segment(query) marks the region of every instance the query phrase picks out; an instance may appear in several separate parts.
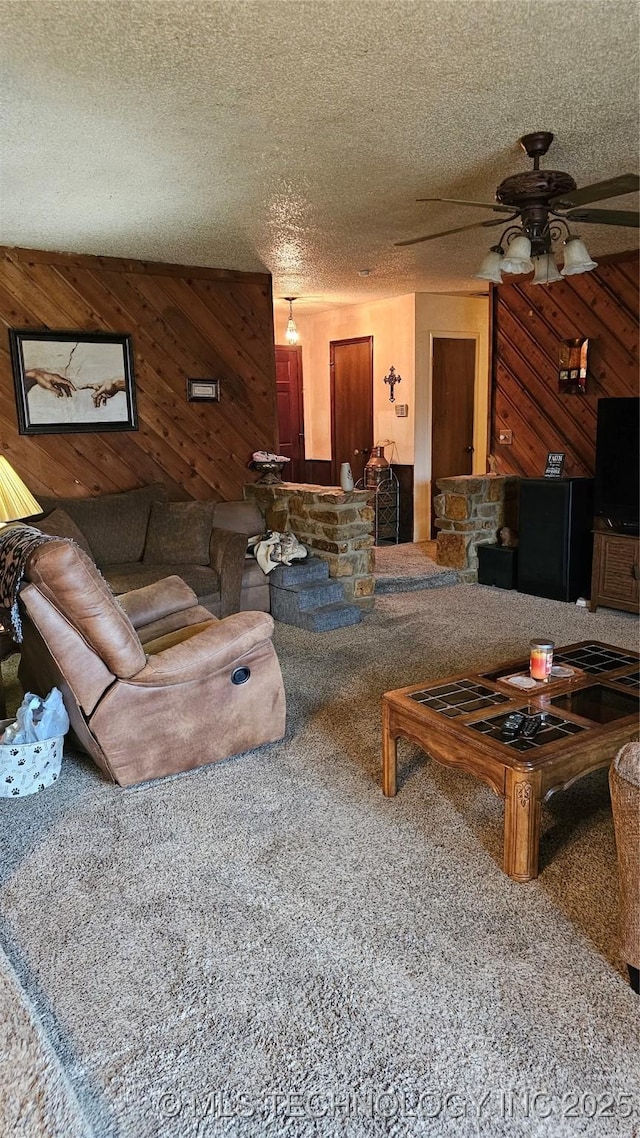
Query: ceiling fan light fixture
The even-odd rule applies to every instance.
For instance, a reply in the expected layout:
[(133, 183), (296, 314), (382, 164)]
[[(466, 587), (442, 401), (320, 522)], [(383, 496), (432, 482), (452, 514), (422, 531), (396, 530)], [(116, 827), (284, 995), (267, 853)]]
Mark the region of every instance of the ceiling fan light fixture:
[(293, 317), (292, 308), (293, 301), (298, 298), (292, 297), (285, 297), (284, 299), (289, 303), (289, 314), (287, 326), (285, 334), (285, 339), (290, 346), (295, 346), (299, 341), (299, 333)]
[(490, 252), (486, 254), (478, 270), (474, 275), (474, 279), (486, 280), (498, 284), (502, 283), (501, 267), (504, 250), (500, 245), (492, 246)]
[(558, 270), (552, 253), (548, 253), (533, 257), (534, 277), (531, 283), (544, 285), (560, 281), (562, 278)]
[(501, 262), (501, 270), (508, 273), (515, 274), (527, 273), (533, 271), (533, 264), (531, 258), (531, 243), (528, 237), (524, 234), (520, 234), (513, 239), (509, 245), (508, 250)]
[(597, 267), (597, 263), (591, 259), (590, 255), (582, 239), (576, 236), (569, 236), (564, 243), (564, 264), (561, 272), (561, 276), (567, 276), (574, 275), (593, 270)]

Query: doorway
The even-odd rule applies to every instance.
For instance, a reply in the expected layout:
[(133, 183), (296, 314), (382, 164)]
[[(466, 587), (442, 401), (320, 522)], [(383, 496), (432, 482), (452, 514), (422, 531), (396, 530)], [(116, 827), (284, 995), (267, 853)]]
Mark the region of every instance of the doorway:
[(332, 478), (334, 485), (340, 484), (340, 466), (342, 462), (350, 462), (355, 483), (364, 477), (364, 470), (373, 442), (373, 337), (369, 336), (330, 342), (331, 412)]
[(473, 469), (474, 396), (476, 365), (476, 338), (434, 337), (432, 359), (432, 449), (431, 478), (431, 537), (437, 537), (433, 500), (438, 491), (436, 483), (439, 478), (471, 474)]
[(279, 436), (279, 453), (290, 459), (285, 475), (286, 481), (303, 482), (304, 452), (304, 427), (301, 346), (275, 346), (277, 411)]

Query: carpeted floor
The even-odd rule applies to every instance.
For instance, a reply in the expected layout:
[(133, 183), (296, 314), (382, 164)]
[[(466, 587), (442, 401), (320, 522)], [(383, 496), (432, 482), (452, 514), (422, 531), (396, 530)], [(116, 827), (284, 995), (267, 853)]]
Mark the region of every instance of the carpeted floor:
[(434, 560), (436, 542), (423, 542), (376, 546), (374, 574), (376, 595), (411, 591), (420, 589), (435, 588), (457, 584), (458, 576), (457, 571), (440, 567)]
[[(22, 1050), (33, 1048), (48, 1094), (72, 1124), (23, 1122), (11, 1129), (19, 1089), (5, 1102), (5, 1133), (32, 1138), (76, 1138), (74, 1096), (85, 1116), (84, 1134), (107, 1138), (192, 1138), (212, 1135), (433, 1136), (544, 1138), (633, 1136), (638, 1125), (638, 1007), (616, 951), (617, 889), (615, 850), (605, 772), (597, 772), (552, 799), (544, 811), (540, 878), (524, 886), (501, 873), (502, 804), (484, 784), (433, 764), (413, 746), (401, 744), (402, 777), (397, 798), (385, 801), (380, 790), (379, 695), (389, 688), (526, 653), (531, 635), (550, 635), (558, 644), (592, 637), (635, 649), (638, 623), (628, 614), (583, 609), (476, 585), (380, 597), (361, 625), (320, 635), (280, 624), (275, 635), (288, 695), (288, 730), (284, 742), (190, 774), (124, 791), (107, 784), (85, 760), (67, 758), (58, 784), (34, 798), (1, 802), (0, 940), (25, 994)], [(17, 1022), (17, 988), (0, 992)], [(8, 1078), (26, 1079), (25, 1065), (16, 1061)]]

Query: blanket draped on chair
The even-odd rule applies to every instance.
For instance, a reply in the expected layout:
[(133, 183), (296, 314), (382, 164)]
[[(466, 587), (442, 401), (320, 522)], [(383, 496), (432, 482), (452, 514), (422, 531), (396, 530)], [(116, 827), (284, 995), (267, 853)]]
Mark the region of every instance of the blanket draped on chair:
[(57, 539), (42, 533), (36, 528), (25, 525), (9, 525), (0, 529), (0, 619), (16, 643), (21, 644), (23, 639), (21, 622), (18, 607), (18, 594), (23, 578), (28, 557), (42, 543)]

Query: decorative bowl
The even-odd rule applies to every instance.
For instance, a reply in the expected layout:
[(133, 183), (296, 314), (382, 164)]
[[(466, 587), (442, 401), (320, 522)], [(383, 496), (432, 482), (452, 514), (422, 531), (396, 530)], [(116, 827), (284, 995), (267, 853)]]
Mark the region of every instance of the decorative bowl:
[(259, 461), (253, 460), (251, 463), (251, 468), (259, 472), (261, 476), (258, 480), (258, 484), (272, 484), (282, 482), (281, 473), (287, 463), (283, 462), (267, 461)]

